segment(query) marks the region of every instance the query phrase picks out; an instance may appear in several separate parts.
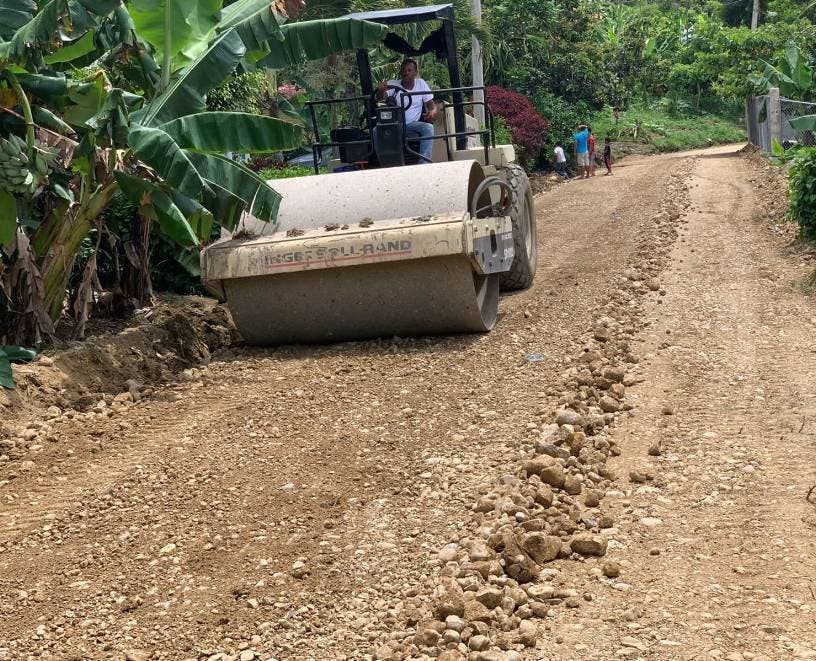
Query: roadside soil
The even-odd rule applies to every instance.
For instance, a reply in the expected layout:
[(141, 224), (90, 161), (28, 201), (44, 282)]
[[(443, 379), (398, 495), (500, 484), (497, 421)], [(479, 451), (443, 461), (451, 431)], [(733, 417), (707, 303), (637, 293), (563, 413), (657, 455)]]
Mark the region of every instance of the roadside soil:
[[(230, 347), (226, 323), (204, 324), (219, 338), (212, 348), (184, 354), (190, 342), (174, 342), (173, 367), (160, 368), (167, 351), (157, 347), (156, 383), (174, 372), (178, 380), (162, 386), (124, 385), (125, 369), (85, 387), (83, 407), (62, 393), (60, 359), (25, 368), (53, 391), (40, 405), (29, 398), (5, 409), (6, 437), (0, 439), (0, 659), (233, 660), (431, 657), (491, 661), (523, 659), (816, 659), (816, 507), (804, 499), (816, 476), (816, 309), (802, 290), (812, 262), (773, 226), (761, 167), (727, 147), (672, 155), (628, 158), (608, 177), (571, 181), (538, 196), (539, 271), (532, 289), (502, 297), (499, 325), (488, 335), (402, 339), (268, 350)], [(566, 411), (601, 421), (586, 434), (596, 443), (592, 467), (578, 451), (561, 465), (581, 496), (556, 493), (553, 505), (573, 519), (551, 511), (545, 529), (563, 545), (519, 595), (505, 548), (486, 582), (469, 570), (490, 535), (545, 514), (501, 500), (531, 484), (529, 459), (585, 442), (579, 424), (554, 424)], [(456, 578), (468, 605), (490, 585), (503, 590), (491, 615), (433, 624), (442, 590)], [(576, 551), (574, 527), (603, 542), (603, 558)], [(592, 484), (602, 503), (588, 502)]]

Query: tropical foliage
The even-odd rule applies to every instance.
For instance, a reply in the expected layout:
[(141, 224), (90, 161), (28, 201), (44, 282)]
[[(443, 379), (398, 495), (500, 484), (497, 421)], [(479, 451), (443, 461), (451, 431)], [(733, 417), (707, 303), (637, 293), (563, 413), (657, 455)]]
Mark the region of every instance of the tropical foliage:
[[(383, 26), (347, 19), (327, 19), (286, 24), (282, 6), (259, 0), (239, 0), (223, 8), (223, 1), (115, 0), (52, 0), (41, 5), (0, 0), (0, 59), (5, 113), (0, 121), (0, 240), (4, 246), (0, 274), (5, 300), (1, 302), (5, 332), (17, 342), (36, 342), (54, 336), (56, 323), (66, 311), (75, 318), (80, 335), (99, 285), (96, 259), (103, 237), (114, 238), (104, 223), (104, 211), (120, 192), (136, 206), (138, 223), (125, 249), (132, 278), (122, 283), (139, 302), (149, 295), (149, 238), (152, 225), (183, 248), (194, 250), (210, 236), (214, 223), (231, 229), (245, 210), (266, 221), (274, 221), (280, 197), (260, 176), (223, 155), (232, 150), (271, 153), (301, 145), (303, 128), (296, 123), (265, 115), (207, 109), (206, 95), (239, 70), (253, 70), (261, 66), (297, 66), (305, 58), (323, 57), (336, 50), (368, 46), (382, 39)], [(65, 295), (78, 253), (90, 238), (94, 246), (68, 302)]]

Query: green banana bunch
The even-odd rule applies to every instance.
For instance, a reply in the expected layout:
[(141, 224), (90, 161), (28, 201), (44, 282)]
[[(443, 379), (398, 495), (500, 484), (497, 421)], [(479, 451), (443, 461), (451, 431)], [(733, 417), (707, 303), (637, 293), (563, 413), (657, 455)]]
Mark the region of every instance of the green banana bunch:
[(14, 194), (32, 194), (48, 176), (51, 169), (51, 165), (57, 156), (56, 152), (36, 146), (29, 155), (26, 142), (12, 133), (6, 138), (0, 138), (0, 188)]

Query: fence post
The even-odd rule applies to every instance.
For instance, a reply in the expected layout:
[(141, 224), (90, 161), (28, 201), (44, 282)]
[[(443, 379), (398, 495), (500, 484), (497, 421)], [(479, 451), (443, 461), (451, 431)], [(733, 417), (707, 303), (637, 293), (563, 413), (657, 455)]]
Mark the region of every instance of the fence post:
[(781, 108), (779, 88), (773, 87), (768, 90), (767, 105), (767, 114), (770, 140), (772, 145), (774, 139), (781, 143), (783, 138), (782, 129), (782, 123)]

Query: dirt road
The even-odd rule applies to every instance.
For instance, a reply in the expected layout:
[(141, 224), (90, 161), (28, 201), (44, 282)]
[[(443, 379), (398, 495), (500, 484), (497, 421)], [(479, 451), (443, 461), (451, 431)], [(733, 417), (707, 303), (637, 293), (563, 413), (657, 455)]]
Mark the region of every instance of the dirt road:
[[(533, 289), (503, 298), (499, 325), (490, 335), (355, 343), (325, 347), (230, 351), (134, 404), (127, 396), (84, 412), (52, 412), (53, 420), (21, 427), (0, 469), (0, 659), (309, 659), (437, 657), (447, 659), (803, 659), (816, 657), (816, 508), (804, 499), (816, 476), (816, 306), (793, 285), (807, 269), (763, 223), (745, 160), (722, 148), (703, 153), (626, 160), (612, 177), (570, 182), (538, 197), (540, 269)], [(517, 573), (533, 554), (528, 543), (535, 531), (547, 532), (556, 559), (538, 557), (532, 577)], [(505, 532), (514, 530), (524, 550), (517, 566)], [(555, 466), (560, 488), (541, 484)], [(554, 464), (531, 465), (536, 456)]]

